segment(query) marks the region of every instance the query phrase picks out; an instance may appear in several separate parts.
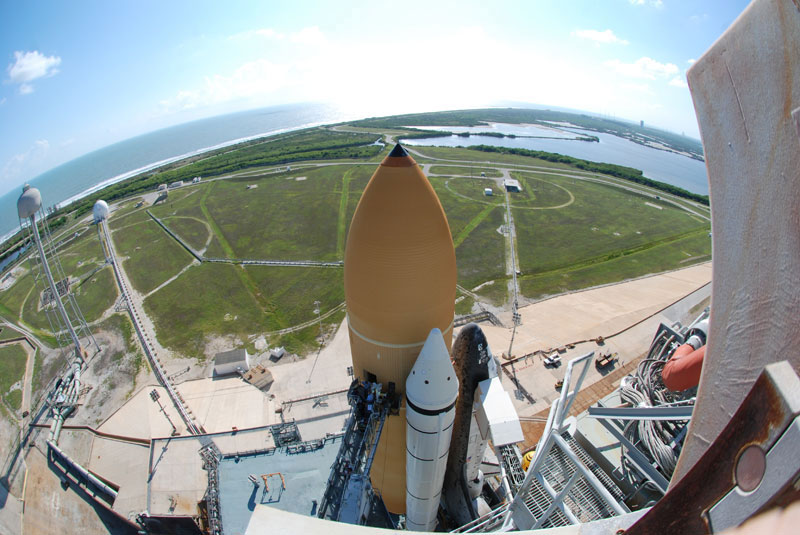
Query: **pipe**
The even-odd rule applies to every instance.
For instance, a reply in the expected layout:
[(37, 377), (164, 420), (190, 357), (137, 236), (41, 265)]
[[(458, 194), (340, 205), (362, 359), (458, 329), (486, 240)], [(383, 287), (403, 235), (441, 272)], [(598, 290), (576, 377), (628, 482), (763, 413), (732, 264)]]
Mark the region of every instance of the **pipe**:
[(677, 348), (665, 365), (662, 371), (662, 379), (666, 387), (673, 391), (682, 391), (697, 386), (699, 383), (706, 347), (705, 345), (696, 350), (691, 344), (683, 344)]
[(112, 498), (112, 501), (116, 499), (118, 494), (116, 490), (104, 483), (79, 464), (71, 459), (54, 443), (48, 440), (47, 445), (52, 449), (72, 468), (78, 472), (95, 486)]

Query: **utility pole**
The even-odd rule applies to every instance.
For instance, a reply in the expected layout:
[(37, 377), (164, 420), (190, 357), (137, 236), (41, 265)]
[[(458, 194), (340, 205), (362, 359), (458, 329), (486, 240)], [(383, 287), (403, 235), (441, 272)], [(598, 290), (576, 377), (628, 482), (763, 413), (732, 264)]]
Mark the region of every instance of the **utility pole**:
[(177, 429), (162, 405), (159, 400), (160, 396), (159, 392), (155, 388), (150, 392), (150, 396), (153, 401), (157, 403), (161, 411), (165, 416), (168, 421), (172, 427), (172, 436), (178, 435)]
[(320, 305), (321, 303), (319, 300), (315, 300), (314, 303), (315, 307), (314, 312), (317, 314), (319, 323), (319, 331), (320, 337), (322, 334), (321, 313)]

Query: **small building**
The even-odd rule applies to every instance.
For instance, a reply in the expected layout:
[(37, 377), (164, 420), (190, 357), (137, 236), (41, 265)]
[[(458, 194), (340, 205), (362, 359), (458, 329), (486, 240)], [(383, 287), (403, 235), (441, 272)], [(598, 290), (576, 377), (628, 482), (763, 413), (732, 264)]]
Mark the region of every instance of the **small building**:
[(166, 191), (167, 189), (167, 184), (159, 184), (157, 188), (157, 191)]
[(484, 191), (484, 195), (487, 196), (493, 196), (493, 192), (492, 188), (485, 188)]
[(246, 373), (250, 368), (249, 356), (246, 349), (237, 349), (216, 354), (214, 362), (214, 376), (220, 376), (238, 373)]
[(522, 190), (521, 186), (519, 181), (514, 179), (505, 179), (503, 183), (504, 186), (507, 192), (521, 192)]
[(274, 348), (270, 350), (270, 360), (274, 361), (278, 361), (279, 360), (284, 356), (286, 355), (286, 351), (284, 347), (277, 347), (279, 348)]
[(484, 172), (482, 172), (481, 171), (480, 176), (485, 178), (486, 177), (486, 173)]
[(192, 178), (192, 183), (195, 184), (200, 182), (201, 181), (201, 177), (199, 176)]
[(173, 189), (181, 187), (185, 184), (184, 183), (183, 181), (177, 181), (170, 184), (169, 185), (169, 189)]

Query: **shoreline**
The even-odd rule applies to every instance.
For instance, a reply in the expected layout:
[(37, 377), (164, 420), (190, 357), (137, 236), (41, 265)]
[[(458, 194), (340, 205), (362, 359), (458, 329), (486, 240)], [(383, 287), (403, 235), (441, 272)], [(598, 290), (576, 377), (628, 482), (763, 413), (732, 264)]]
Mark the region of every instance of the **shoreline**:
[[(189, 158), (224, 148), (259, 139), (299, 130), (332, 124), (324, 121), (317, 121), (293, 127), (278, 129), (238, 138), (195, 150), (176, 156), (157, 161), (103, 180), (92, 186), (64, 200), (54, 203), (56, 209), (61, 209), (107, 187), (135, 177), (140, 174)], [(19, 225), (12, 230), (0, 236), (0, 247), (21, 230)], [(35, 180), (38, 176), (25, 182), (29, 183)]]

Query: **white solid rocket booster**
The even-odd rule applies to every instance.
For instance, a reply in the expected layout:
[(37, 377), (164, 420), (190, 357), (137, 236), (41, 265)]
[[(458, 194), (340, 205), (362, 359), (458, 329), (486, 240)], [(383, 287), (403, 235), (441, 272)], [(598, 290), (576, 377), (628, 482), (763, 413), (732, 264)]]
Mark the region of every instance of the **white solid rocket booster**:
[(408, 530), (431, 531), (436, 527), (436, 520), (446, 466), (455, 414), (455, 403), (458, 393), (458, 381), (441, 332), (437, 327), (430, 332), (406, 382), (406, 524)]

